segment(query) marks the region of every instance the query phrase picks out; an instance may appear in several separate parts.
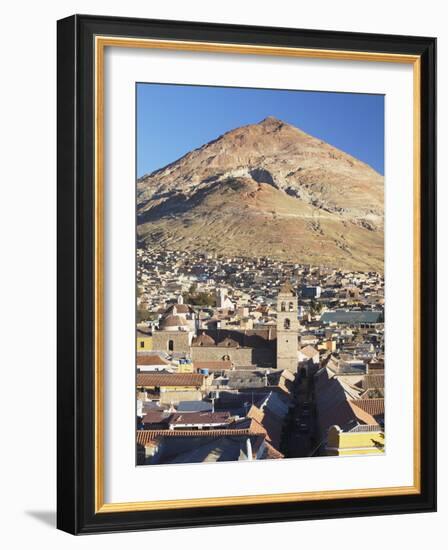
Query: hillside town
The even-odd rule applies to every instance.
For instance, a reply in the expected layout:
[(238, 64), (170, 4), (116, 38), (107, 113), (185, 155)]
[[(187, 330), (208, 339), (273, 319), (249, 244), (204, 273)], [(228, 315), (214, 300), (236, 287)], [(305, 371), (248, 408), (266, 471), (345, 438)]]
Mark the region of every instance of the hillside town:
[(297, 458), (302, 457), (385, 453), (384, 386), (384, 279), (381, 273), (348, 271), (322, 266), (302, 265), (263, 257), (249, 258), (175, 251), (141, 246), (137, 250), (137, 285), (136, 380), (137, 408), (136, 455), (138, 465)]

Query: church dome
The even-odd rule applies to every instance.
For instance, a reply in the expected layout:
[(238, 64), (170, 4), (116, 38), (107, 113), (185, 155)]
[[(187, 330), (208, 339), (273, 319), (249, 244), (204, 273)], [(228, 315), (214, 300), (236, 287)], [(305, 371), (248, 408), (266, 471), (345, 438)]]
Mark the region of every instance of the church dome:
[(160, 328), (163, 330), (178, 330), (183, 328), (188, 327), (188, 324), (184, 318), (180, 316), (176, 315), (166, 315), (160, 322)]
[(216, 344), (215, 343), (214, 339), (210, 336), (206, 334), (200, 334), (200, 335), (193, 339), (192, 345), (195, 346), (213, 346)]
[(233, 339), (229, 337), (227, 337), (218, 343), (219, 348), (220, 347), (239, 347), (239, 344)]

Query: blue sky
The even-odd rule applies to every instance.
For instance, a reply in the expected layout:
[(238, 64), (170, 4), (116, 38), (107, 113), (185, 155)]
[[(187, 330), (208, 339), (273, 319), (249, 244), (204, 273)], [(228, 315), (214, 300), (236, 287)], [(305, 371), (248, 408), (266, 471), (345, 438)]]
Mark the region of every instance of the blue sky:
[(384, 96), (378, 95), (318, 92), (194, 86), (138, 83), (137, 88), (137, 177), (142, 176), (166, 165), (192, 150), (236, 127), (259, 122), (267, 116), (274, 116), (301, 129), (306, 132), (329, 143), (369, 164), (379, 172), (384, 175)]

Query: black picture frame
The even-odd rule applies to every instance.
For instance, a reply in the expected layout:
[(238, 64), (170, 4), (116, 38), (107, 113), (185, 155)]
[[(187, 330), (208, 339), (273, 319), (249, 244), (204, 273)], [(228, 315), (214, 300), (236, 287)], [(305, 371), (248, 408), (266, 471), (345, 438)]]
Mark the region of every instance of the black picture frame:
[[(58, 493), (57, 528), (73, 534), (299, 520), (436, 511), (436, 124), (436, 38), (263, 27), (77, 15), (58, 21), (57, 30), (58, 152), (57, 156), (58, 200), (58, 359), (57, 406), (58, 428), (57, 489)], [(95, 131), (94, 124), (94, 59), (93, 42), (96, 35), (257, 45), (417, 55), (421, 60), (421, 256), (420, 323), (422, 368), (421, 373), (421, 489), (420, 494), (373, 497), (188, 508), (95, 513), (94, 425), (95, 405), (94, 376), (94, 320), (95, 312), (94, 281), (95, 259), (94, 232), (95, 217), (94, 198)]]

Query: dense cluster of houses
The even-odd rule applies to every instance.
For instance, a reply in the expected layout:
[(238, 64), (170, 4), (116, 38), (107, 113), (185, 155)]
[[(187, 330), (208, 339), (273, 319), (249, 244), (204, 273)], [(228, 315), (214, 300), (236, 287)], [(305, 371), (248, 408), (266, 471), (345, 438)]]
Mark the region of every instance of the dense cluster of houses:
[(145, 314), (137, 326), (137, 463), (145, 464), (264, 459), (319, 455), (367, 454), (384, 452), (384, 295), (383, 276), (377, 273), (351, 272), (258, 259), (226, 258), (170, 252), (162, 254), (139, 250), (138, 267), (138, 309)]

